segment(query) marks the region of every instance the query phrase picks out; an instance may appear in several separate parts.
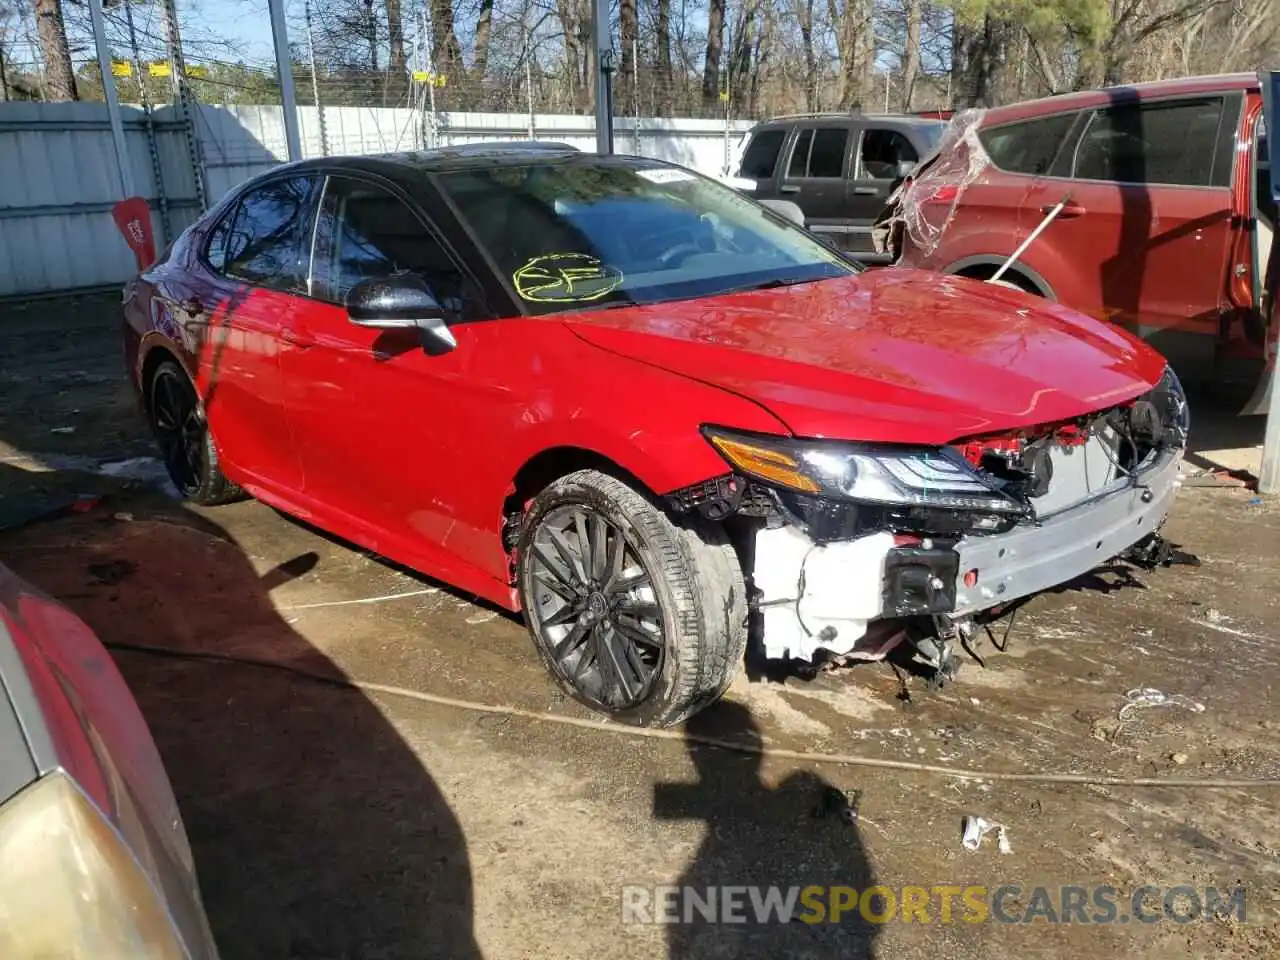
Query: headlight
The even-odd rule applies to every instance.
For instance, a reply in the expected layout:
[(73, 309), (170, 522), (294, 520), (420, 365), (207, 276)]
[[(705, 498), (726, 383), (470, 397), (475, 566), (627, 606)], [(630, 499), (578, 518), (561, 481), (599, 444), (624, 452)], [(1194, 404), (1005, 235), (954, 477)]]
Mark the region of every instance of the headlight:
[(747, 476), (792, 490), (846, 500), (884, 504), (921, 506), (983, 511), (1015, 515), (1028, 512), (1026, 505), (1001, 492), (975, 471), (962, 457), (948, 449), (895, 447), (744, 434), (707, 426), (703, 433), (730, 465)]
[(84, 960), (132, 957), (153, 960), (185, 960), (189, 955), (150, 881), (113, 829), (69, 777), (56, 772), (32, 784), (0, 808), (0, 958), (54, 957)]

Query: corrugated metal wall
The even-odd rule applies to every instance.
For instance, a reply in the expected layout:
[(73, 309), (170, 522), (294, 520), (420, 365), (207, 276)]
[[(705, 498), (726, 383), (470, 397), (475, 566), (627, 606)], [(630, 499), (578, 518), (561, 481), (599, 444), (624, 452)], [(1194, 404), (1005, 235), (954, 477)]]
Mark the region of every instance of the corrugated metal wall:
[[(134, 271), (134, 261), (111, 219), (111, 206), (120, 199), (119, 173), (105, 104), (88, 103), (9, 103), (0, 103), (0, 299), (123, 283)], [(209, 204), (237, 184), (286, 158), (282, 108), (271, 106), (204, 106), (199, 107), (195, 125), (203, 161)], [(155, 235), (164, 235), (158, 211), (159, 197), (166, 197), (172, 233), (180, 231), (198, 215), (195, 178), (184, 132), (172, 108), (161, 108), (152, 115), (162, 184), (156, 182), (141, 109), (122, 107), (134, 189), (150, 201)], [(726, 125), (706, 120), (643, 120), (617, 119), (615, 129), (616, 151), (668, 159), (713, 175), (725, 165)], [(324, 115), (330, 154), (370, 154), (422, 148), (429, 139), (422, 114), (408, 109), (326, 107)], [(441, 114), (435, 140), (440, 145), (527, 138), (530, 118), (523, 114), (453, 114)], [(535, 136), (594, 150), (594, 125), (591, 117), (539, 115), (534, 118)], [(304, 155), (318, 157), (322, 153), (317, 108), (298, 108)], [(729, 138), (734, 144), (751, 124), (740, 121), (729, 128)]]
[[(111, 218), (111, 208), (120, 198), (119, 171), (105, 105), (86, 103), (0, 103), (0, 296), (31, 292), (44, 292), (123, 281), (134, 267), (133, 257), (123, 242)], [(163, 169), (164, 191), (169, 200), (175, 230), (184, 226), (196, 216), (195, 185), (183, 136), (170, 108), (155, 112), (156, 140)], [(149, 198), (159, 197), (140, 109), (124, 108), (126, 138), (135, 190)]]

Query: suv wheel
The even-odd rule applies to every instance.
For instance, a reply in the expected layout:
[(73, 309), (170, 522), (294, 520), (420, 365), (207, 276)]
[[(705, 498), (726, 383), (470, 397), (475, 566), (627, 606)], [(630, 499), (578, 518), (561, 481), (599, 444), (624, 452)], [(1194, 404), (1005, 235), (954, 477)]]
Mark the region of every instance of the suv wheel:
[(645, 727), (675, 724), (717, 699), (730, 681), (745, 651), (747, 610), (741, 568), (730, 544), (719, 529), (696, 530), (678, 525), (645, 496), (616, 478), (586, 469), (556, 481), (537, 495), (527, 514), (518, 545), (518, 586), (527, 621), (541, 658), (563, 689), (577, 700), (620, 721)]

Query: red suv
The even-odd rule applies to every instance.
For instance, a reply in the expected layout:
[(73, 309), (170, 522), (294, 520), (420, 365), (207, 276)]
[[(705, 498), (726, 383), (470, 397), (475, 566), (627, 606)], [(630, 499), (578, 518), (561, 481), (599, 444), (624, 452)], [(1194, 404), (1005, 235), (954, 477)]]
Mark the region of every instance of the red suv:
[(1003, 275), (1005, 281), (1100, 319), (1116, 322), (1155, 342), (1167, 356), (1212, 345), (1261, 345), (1265, 309), (1263, 283), (1274, 227), (1259, 78), (1256, 73), (1175, 80), (1071, 94), (959, 116), (938, 153), (898, 194), (896, 211), (907, 229), (899, 234), (901, 264), (986, 279), (1021, 245), (1054, 207), (1065, 200), (1059, 215)]
[(952, 638), (970, 636), (975, 616), (1070, 579), (1152, 537), (1172, 503), (1187, 422), (1182, 390), (1161, 356), (1118, 329), (1012, 291), (913, 270), (868, 272), (755, 202), (682, 168), (647, 159), (480, 146), (384, 157), (330, 158), (285, 166), (242, 186), (194, 225), (125, 292), (124, 319), (130, 370), (175, 483), (190, 500), (213, 505), (245, 493), (385, 556), (525, 615), (538, 650), (557, 681), (582, 701), (631, 723), (674, 723), (719, 696), (742, 659), (751, 617), (767, 657), (809, 659), (826, 654), (875, 658), (906, 637), (935, 669), (948, 671)]

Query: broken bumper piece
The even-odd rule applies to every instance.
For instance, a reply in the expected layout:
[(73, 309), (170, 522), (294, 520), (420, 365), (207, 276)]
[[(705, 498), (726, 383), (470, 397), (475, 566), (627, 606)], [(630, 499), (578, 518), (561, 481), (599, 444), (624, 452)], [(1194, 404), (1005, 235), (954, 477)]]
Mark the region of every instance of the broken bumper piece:
[(754, 578), (762, 620), (765, 652), (769, 658), (811, 660), (818, 651), (864, 659), (880, 659), (899, 639), (897, 632), (874, 629), (874, 621), (910, 616), (937, 615), (958, 619), (1058, 586), (1121, 554), (1159, 528), (1172, 505), (1178, 485), (1179, 451), (1162, 452), (1134, 481), (1125, 478), (1086, 501), (999, 534), (964, 536), (954, 543), (899, 543), (893, 532), (883, 531), (845, 541), (817, 543), (795, 525), (760, 530), (756, 533)]

